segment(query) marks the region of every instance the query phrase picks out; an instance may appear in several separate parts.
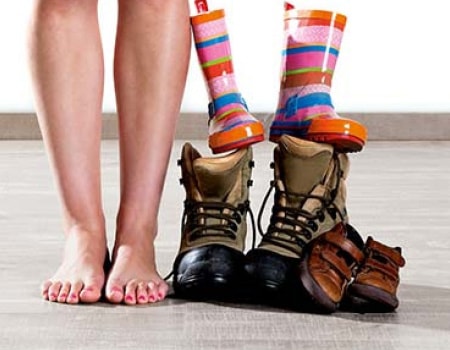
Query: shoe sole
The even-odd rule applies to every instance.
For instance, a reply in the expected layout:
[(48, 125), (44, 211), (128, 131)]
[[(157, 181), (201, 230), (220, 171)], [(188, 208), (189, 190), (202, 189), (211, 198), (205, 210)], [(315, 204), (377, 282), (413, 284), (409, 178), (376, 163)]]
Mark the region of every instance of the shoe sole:
[(262, 123), (258, 122), (238, 126), (227, 131), (224, 131), (213, 134), (209, 137), (209, 146), (214, 154), (222, 153), (233, 150), (247, 147), (253, 144), (260, 142), (264, 140), (264, 129)]
[(382, 290), (377, 287), (355, 283), (350, 285), (347, 289), (345, 298), (345, 302), (349, 308), (355, 311), (363, 312), (392, 312), (398, 307), (399, 303), (397, 298), (389, 293)]
[(280, 129), (282, 128), (271, 129), (270, 137), (270, 141), (277, 143), (283, 133), (311, 141), (331, 144), (338, 152), (349, 153), (358, 152), (362, 150), (367, 140), (367, 131), (365, 127), (358, 122), (348, 119), (341, 118), (331, 119), (326, 119), (316, 118), (311, 120), (306, 132), (305, 129), (292, 128)]

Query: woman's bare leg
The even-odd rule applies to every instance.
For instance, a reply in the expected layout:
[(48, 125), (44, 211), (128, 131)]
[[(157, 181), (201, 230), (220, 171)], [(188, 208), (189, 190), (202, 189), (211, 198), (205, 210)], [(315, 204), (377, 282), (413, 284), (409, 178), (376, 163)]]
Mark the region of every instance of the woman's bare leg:
[(120, 130), (121, 180), (121, 199), (117, 222), (116, 240), (113, 255), (113, 267), (107, 281), (106, 296), (111, 302), (132, 304), (153, 302), (164, 299), (168, 287), (156, 270), (154, 250), (154, 242), (157, 231), (157, 216), (178, 115), (185, 84), (190, 50), (190, 30), (188, 4), (186, 0), (119, 0), (119, 16), (115, 57), (115, 78)]
[(30, 65), (35, 90), (36, 108), (41, 129), (55, 176), (63, 209), (64, 229), (66, 241), (62, 263), (53, 277), (43, 283), (42, 292), (44, 298), (64, 303), (95, 302), (100, 298), (105, 279), (103, 267), (106, 251), (105, 226), (101, 202), (100, 173), (101, 104), (103, 89), (103, 58), (97, 18), (97, 0), (36, 0), (30, 28)]

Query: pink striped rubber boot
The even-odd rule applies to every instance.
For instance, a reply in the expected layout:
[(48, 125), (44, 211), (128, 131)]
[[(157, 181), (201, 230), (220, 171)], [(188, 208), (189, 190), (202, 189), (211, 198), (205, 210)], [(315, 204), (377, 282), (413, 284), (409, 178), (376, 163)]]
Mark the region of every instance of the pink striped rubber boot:
[(361, 151), (367, 139), (367, 132), (365, 127), (356, 121), (339, 117), (335, 111), (330, 96), (331, 83), (339, 52), (346, 21), (346, 16), (334, 12), (315, 10), (295, 10), (290, 5), (285, 13), (285, 48), (282, 61), (280, 93), (278, 107), (270, 129), (270, 141), (277, 142), (281, 135), (286, 134), (312, 141), (332, 144), (338, 152), (356, 152)]
[(238, 90), (233, 69), (231, 51), (225, 19), (224, 10), (206, 11), (191, 17), (191, 21), (198, 58), (207, 84), (210, 101), (209, 106), (209, 145), (213, 153), (220, 153), (249, 146), (264, 139), (264, 129), (262, 123), (249, 113), (245, 102)]

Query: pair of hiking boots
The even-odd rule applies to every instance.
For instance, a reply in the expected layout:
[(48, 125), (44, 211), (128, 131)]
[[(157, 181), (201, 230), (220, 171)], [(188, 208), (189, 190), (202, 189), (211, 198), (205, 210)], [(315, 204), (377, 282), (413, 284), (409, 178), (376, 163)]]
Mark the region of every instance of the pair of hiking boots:
[[(316, 311), (333, 312), (343, 299), (346, 290), (351, 291), (347, 299), (360, 309), (375, 306), (384, 310), (393, 310), (399, 305), (395, 295), (398, 283), (398, 267), (403, 264), (400, 252), (370, 240), (364, 245), (360, 236), (349, 224), (345, 205), (346, 195), (345, 181), (349, 168), (347, 154), (335, 152), (333, 146), (304, 140), (283, 134), (275, 148), (273, 164), (274, 178), (264, 199), (258, 218), (258, 226), (262, 232), (261, 223), (264, 209), (273, 188), (275, 191), (270, 222), (258, 246), (245, 254), (247, 227), (246, 215), (250, 212), (249, 188), (252, 184), (251, 176), (253, 166), (252, 147), (240, 149), (221, 157), (204, 158), (188, 142), (184, 145), (180, 162), (182, 173), (182, 182), (186, 191), (180, 249), (173, 267), (174, 276), (173, 283), (175, 293), (182, 297), (194, 299), (227, 299), (236, 297), (236, 292), (264, 301), (285, 301), (291, 306), (300, 308), (313, 305)], [(348, 283), (354, 276), (354, 282), (347, 288)]]

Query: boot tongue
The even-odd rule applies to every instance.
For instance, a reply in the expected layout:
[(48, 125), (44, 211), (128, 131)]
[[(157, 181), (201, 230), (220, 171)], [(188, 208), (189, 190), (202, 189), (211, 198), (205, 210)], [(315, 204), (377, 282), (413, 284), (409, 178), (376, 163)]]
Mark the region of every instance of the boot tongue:
[(330, 164), (331, 159), (333, 155), (333, 150), (332, 146), (325, 144), (319, 144), (291, 137), (283, 137), (280, 141), (280, 160), (279, 164), (280, 178), (284, 185), (284, 191), (307, 195), (318, 185), (322, 183)]
[(240, 151), (225, 158), (199, 158), (193, 161), (193, 169), (194, 175), (197, 181), (197, 187), (202, 201), (226, 201), (228, 196), (236, 184), (239, 174), (240, 167), (237, 165), (242, 157), (241, 153)]

